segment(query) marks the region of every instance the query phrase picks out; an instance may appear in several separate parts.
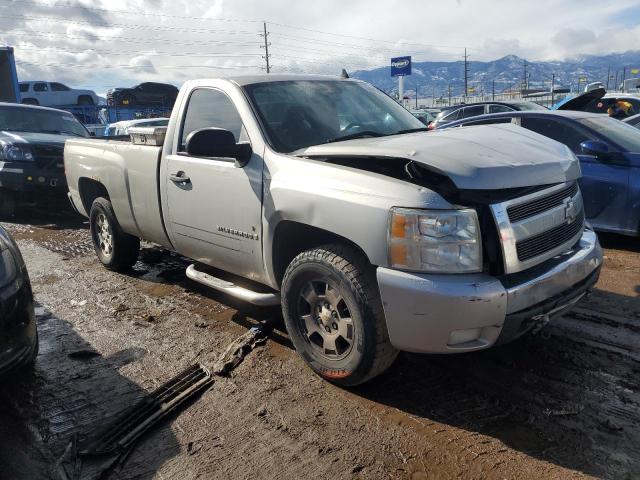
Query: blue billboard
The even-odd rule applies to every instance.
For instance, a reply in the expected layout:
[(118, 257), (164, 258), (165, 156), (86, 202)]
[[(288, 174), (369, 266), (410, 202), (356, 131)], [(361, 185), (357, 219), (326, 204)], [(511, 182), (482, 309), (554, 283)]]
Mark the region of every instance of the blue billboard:
[(396, 57), (391, 59), (391, 76), (394, 77), (411, 75), (411, 56), (404, 56), (402, 57)]

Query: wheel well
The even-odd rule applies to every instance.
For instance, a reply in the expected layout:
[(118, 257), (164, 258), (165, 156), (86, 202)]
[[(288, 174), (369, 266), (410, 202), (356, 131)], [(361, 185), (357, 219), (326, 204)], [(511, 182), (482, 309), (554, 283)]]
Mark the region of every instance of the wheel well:
[(86, 99), (90, 101), (93, 105), (93, 99), (90, 95), (84, 94), (78, 96), (77, 100), (78, 104), (82, 99)]
[(350, 240), (332, 232), (309, 225), (291, 221), (282, 221), (277, 225), (272, 244), (272, 256), (273, 268), (276, 279), (278, 285), (281, 285), (284, 274), (288, 266), (297, 255), (309, 249), (323, 245), (337, 243), (351, 245), (359, 251), (368, 262), (368, 257), (360, 247)]
[(95, 180), (84, 177), (79, 179), (79, 193), (85, 212), (89, 213), (94, 200), (99, 197), (103, 197), (107, 199), (110, 199), (107, 189), (103, 184)]

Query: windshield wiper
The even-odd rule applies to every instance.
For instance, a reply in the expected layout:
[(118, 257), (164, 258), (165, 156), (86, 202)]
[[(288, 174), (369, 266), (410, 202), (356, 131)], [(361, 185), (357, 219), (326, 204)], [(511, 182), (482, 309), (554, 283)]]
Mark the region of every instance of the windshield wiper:
[(380, 137), (385, 135), (381, 133), (373, 131), (364, 131), (342, 136), (333, 138), (323, 143), (325, 144), (338, 142), (348, 140), (361, 138), (374, 137)]

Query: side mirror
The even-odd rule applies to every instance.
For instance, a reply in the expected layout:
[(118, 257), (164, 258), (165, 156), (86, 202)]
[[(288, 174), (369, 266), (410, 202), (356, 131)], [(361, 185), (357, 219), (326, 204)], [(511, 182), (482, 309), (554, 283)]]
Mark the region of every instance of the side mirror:
[(596, 157), (600, 159), (606, 159), (609, 157), (610, 153), (608, 145), (605, 142), (588, 140), (581, 143), (580, 145), (582, 153), (586, 155), (591, 155)]
[(231, 158), (236, 160), (236, 165), (243, 168), (249, 161), (253, 152), (249, 143), (236, 143), (233, 133), (227, 130), (219, 128), (205, 128), (191, 132), (186, 139), (186, 153), (191, 156), (210, 158)]

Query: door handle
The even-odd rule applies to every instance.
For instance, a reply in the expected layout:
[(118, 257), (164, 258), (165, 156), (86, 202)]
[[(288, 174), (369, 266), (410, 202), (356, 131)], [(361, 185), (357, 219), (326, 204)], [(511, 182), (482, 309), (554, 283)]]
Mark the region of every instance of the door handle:
[(182, 171), (180, 171), (175, 174), (171, 174), (170, 173), (169, 178), (172, 182), (179, 183), (190, 183), (191, 181), (189, 177)]

